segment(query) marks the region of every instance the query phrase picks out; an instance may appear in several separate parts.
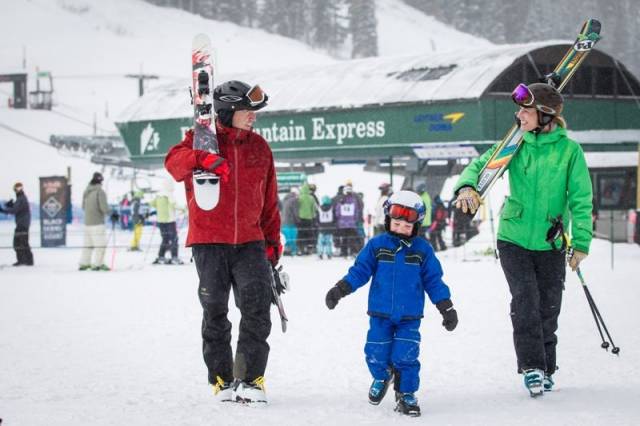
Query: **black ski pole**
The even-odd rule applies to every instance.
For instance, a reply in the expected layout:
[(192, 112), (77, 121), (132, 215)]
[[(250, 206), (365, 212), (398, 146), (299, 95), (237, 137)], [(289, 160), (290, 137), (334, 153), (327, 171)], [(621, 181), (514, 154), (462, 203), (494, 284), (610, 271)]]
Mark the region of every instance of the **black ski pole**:
[[(609, 343), (610, 342), (612, 348), (611, 352), (616, 355), (618, 355), (620, 351), (619, 347), (615, 345), (611, 336), (602, 317), (588, 288), (581, 272), (580, 267), (576, 268), (576, 272), (582, 285), (587, 299), (589, 303), (591, 309), (599, 331), (603, 341), (601, 347), (608, 351)], [(601, 325), (609, 341), (606, 341), (601, 330), (600, 325)]]
[(592, 298), (587, 286), (583, 283), (582, 287), (584, 291), (585, 296), (588, 302), (590, 310), (597, 327), (600, 336), (602, 341), (601, 347), (608, 351), (609, 346), (610, 346), (609, 342), (605, 340), (600, 323), (596, 314), (593, 298)]

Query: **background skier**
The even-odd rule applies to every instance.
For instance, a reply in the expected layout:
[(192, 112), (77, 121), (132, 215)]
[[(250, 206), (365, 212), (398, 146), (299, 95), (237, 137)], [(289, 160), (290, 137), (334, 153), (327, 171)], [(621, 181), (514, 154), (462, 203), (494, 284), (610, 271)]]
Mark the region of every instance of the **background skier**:
[(328, 259), (331, 259), (333, 255), (333, 234), (335, 230), (335, 218), (334, 218), (332, 202), (330, 196), (324, 196), (318, 214), (318, 228), (319, 232), (317, 242), (317, 254), (321, 260), (325, 255)]
[[(230, 81), (217, 86), (214, 91), (214, 106), (217, 116), (216, 125), (219, 155), (193, 149), (193, 131), (188, 131), (181, 143), (171, 148), (165, 160), (165, 167), (176, 180), (185, 184), (189, 218), (187, 245), (191, 246), (199, 278), (199, 297), (203, 310), (202, 334), (204, 359), (208, 370), (208, 379), (218, 399), (245, 402), (267, 402), (264, 390), (264, 378), (269, 350), (267, 341), (271, 328), (270, 316), (272, 265), (276, 265), (281, 254), (280, 231), (276, 176), (272, 153), (266, 141), (251, 129), (257, 117), (255, 111), (265, 107), (268, 98), (258, 86), (251, 86), (239, 81)], [(203, 169), (221, 176), (219, 204), (213, 209), (207, 212), (197, 207), (194, 198), (192, 175), (194, 169)], [(237, 347), (234, 361), (231, 345), (231, 324), (227, 318), (229, 293), (232, 288), (241, 317)]]
[(344, 194), (338, 195), (334, 203), (334, 214), (336, 221), (337, 232), (339, 236), (338, 241), (338, 246), (340, 250), (340, 256), (344, 257), (353, 256), (358, 252), (358, 225), (362, 220), (362, 201), (357, 194), (353, 192), (352, 182), (348, 182), (343, 188)]
[[(175, 201), (173, 195), (173, 182), (167, 179), (163, 183), (163, 190), (148, 204), (155, 209), (155, 212), (158, 226), (162, 239), (158, 253), (158, 257), (154, 260), (153, 264), (172, 264), (177, 265), (185, 263), (178, 257), (178, 233), (176, 223), (176, 210)], [(168, 250), (171, 255), (171, 259), (166, 259), (165, 255)]]
[(298, 235), (297, 239), (298, 245), (298, 249), (303, 256), (315, 252), (316, 248), (316, 238), (314, 238), (317, 229), (316, 218), (318, 211), (318, 204), (315, 197), (311, 193), (309, 184), (305, 183), (300, 189), (300, 194), (298, 198)]
[(423, 236), (427, 239), (429, 239), (429, 233), (432, 221), (432, 202), (430, 194), (427, 191), (427, 186), (425, 182), (419, 183), (416, 188), (416, 191), (420, 196), (425, 206), (425, 216), (422, 225), (421, 229), (423, 232)]
[(16, 182), (13, 187), (16, 199), (8, 201), (5, 205), (4, 208), (0, 207), (0, 212), (14, 215), (16, 227), (14, 232), (13, 243), (13, 247), (16, 253), (16, 261), (12, 266), (33, 266), (34, 262), (29, 243), (29, 231), (31, 216), (29, 203), (24, 191), (22, 183)]
[(378, 235), (385, 232), (385, 222), (384, 205), (386, 201), (393, 192), (391, 185), (387, 182), (383, 182), (378, 188), (380, 192), (380, 195), (376, 203), (375, 209), (374, 226), (374, 235)]
[(449, 212), (439, 195), (435, 195), (432, 206), (432, 216), (431, 225), (429, 231), (429, 238), (432, 246), (435, 251), (443, 251), (447, 249), (447, 247), (442, 235), (445, 229), (446, 229)]
[(285, 240), (284, 254), (294, 256), (298, 254), (298, 246), (297, 242), (298, 236), (298, 225), (299, 221), (298, 210), (298, 195), (299, 191), (297, 187), (292, 187), (285, 197), (282, 203), (282, 230)]
[(133, 234), (131, 243), (130, 247), (130, 251), (140, 251), (140, 243), (145, 220), (145, 217), (142, 213), (142, 202), (144, 195), (143, 191), (137, 190), (132, 192), (131, 213), (132, 220), (133, 226)]
[(420, 416), (420, 409), (414, 393), (418, 390), (420, 364), (418, 360), (420, 336), (419, 328), (424, 309), (425, 291), (443, 316), (443, 326), (450, 331), (454, 330), (458, 321), (457, 314), (450, 299), (450, 290), (442, 280), (442, 268), (429, 244), (422, 238), (416, 238), (425, 213), (424, 203), (418, 195), (410, 191), (399, 191), (391, 196), (385, 205), (386, 233), (373, 237), (358, 255), (348, 274), (329, 290), (326, 296), (326, 304), (329, 309), (334, 309), (340, 299), (356, 290), (371, 280), (368, 311), (370, 323), (365, 350), (367, 364), (374, 379), (369, 391), (369, 403), (376, 405), (381, 402), (391, 381), (395, 382), (397, 406), (396, 410), (411, 416)]
[[(563, 96), (552, 86), (542, 83), (528, 85), (520, 84), (512, 93), (513, 100), (520, 107), (515, 117), (524, 133), (524, 143), (509, 165), (510, 196), (506, 199), (500, 217), (497, 245), (501, 264), (511, 292), (511, 316), (518, 371), (523, 373), (525, 384), (533, 397), (552, 389), (554, 383), (552, 377), (556, 369), (557, 325), (565, 279), (565, 254), (559, 241), (547, 241), (547, 236), (555, 218), (560, 218), (566, 230), (570, 222), (575, 250), (568, 262), (574, 271), (587, 255), (591, 240), (592, 186), (584, 155), (580, 146), (567, 137), (566, 124), (561, 115), (563, 108)], [(457, 196), (456, 207), (472, 214), (479, 208), (480, 198), (475, 189), (480, 171), (495, 150), (495, 146), (465, 168), (455, 188)]]
[(104, 262), (104, 258), (107, 241), (106, 240), (105, 218), (110, 212), (105, 191), (102, 188), (103, 177), (101, 173), (95, 172), (83, 195), (84, 225), (84, 239), (79, 268), (81, 271), (90, 269), (98, 271), (108, 271), (109, 267)]

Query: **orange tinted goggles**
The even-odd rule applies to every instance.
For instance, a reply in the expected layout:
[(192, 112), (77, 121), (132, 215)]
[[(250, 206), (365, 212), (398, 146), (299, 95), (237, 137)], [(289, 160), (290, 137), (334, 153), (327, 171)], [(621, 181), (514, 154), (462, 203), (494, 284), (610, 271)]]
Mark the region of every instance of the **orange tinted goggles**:
[(389, 211), (389, 216), (393, 219), (401, 219), (406, 221), (410, 223), (415, 223), (418, 219), (418, 213), (415, 209), (395, 204), (390, 206)]
[(256, 106), (264, 102), (266, 95), (264, 91), (257, 85), (255, 85), (247, 92), (246, 97), (248, 98), (250, 106)]

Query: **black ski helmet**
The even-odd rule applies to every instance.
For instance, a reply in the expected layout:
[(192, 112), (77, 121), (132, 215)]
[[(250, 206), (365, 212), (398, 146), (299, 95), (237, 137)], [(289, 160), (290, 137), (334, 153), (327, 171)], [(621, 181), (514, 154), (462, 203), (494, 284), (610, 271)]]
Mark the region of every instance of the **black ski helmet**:
[(243, 110), (250, 110), (255, 111), (260, 109), (267, 105), (268, 96), (257, 85), (252, 87), (242, 81), (232, 80), (218, 85), (214, 90), (214, 109), (217, 115), (222, 110), (228, 110), (232, 111)]

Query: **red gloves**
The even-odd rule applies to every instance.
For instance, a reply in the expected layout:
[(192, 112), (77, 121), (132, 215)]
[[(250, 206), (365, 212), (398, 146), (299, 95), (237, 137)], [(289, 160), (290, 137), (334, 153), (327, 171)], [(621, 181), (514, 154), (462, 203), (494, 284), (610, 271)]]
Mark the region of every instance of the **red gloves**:
[(220, 177), (223, 183), (226, 183), (229, 179), (230, 167), (227, 161), (223, 158), (218, 155), (206, 152), (207, 151), (197, 151), (197, 162), (200, 167), (205, 170), (214, 173)]
[(277, 246), (269, 244), (265, 247), (266, 255), (267, 258), (274, 268), (278, 263), (279, 259), (283, 251), (283, 245), (278, 241)]

